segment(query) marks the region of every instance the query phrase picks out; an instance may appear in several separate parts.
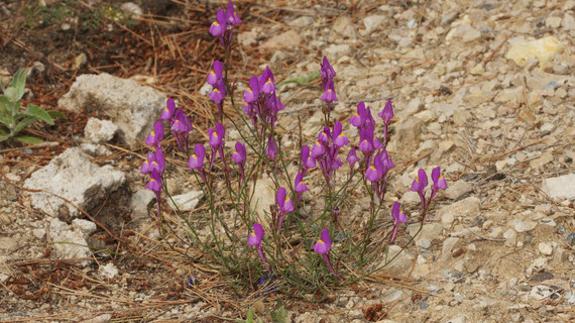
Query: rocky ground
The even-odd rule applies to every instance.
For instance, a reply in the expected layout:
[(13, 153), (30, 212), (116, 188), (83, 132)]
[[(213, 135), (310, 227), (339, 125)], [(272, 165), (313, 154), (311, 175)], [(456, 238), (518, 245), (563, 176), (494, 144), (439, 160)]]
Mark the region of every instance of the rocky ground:
[[(407, 191), (418, 167), (445, 166), (449, 186), (413, 244), (375, 281), (336, 290), (330, 301), (318, 304), (272, 296), (268, 299), (249, 298), (241, 301), (218, 297), (223, 282), (217, 274), (174, 252), (183, 247), (168, 248), (174, 241), (162, 241), (155, 232), (146, 207), (154, 197), (145, 191), (137, 167), (144, 151), (137, 148), (154, 118), (137, 109), (158, 107), (166, 94), (136, 82), (102, 74), (96, 77), (80, 76), (58, 103), (58, 109), (86, 116), (87, 128), (70, 142), (58, 142), (57, 152), (43, 146), (40, 156), (35, 148), (4, 148), (1, 152), (0, 205), (0, 320), (74, 320), (95, 318), (92, 322), (106, 322), (112, 319), (149, 321), (171, 319), (210, 322), (238, 318), (249, 306), (266, 319), (267, 309), (281, 299), (294, 322), (418, 322), (541, 321), (566, 322), (575, 320), (575, 204), (575, 50), (575, 1), (391, 1), (384, 5), (374, 0), (336, 7), (319, 1), (309, 7), (297, 0), (267, 3), (268, 10), (280, 10), (283, 14), (256, 24), (246, 18), (238, 36), (240, 53), (258, 53), (258, 64), (268, 61), (279, 80), (295, 80), (318, 70), (320, 57), (327, 54), (337, 71), (338, 104), (335, 117), (346, 121), (354, 112), (357, 101), (365, 101), (378, 111), (389, 97), (393, 97), (397, 112), (390, 149), (397, 165), (391, 185), (404, 204), (416, 208), (414, 196)], [(286, 108), (279, 121), (286, 135), (297, 132), (298, 117), (303, 121), (303, 132), (309, 141), (321, 127), (319, 81), (287, 82), (280, 88)], [(201, 208), (201, 196), (187, 179), (185, 164), (170, 172), (172, 189), (186, 209)], [(186, 280), (191, 274), (200, 277), (200, 285), (186, 286)], [(238, 63), (238, 70), (253, 63), (244, 54)], [(413, 225), (405, 230), (403, 241), (418, 228)], [(101, 230), (102, 223), (114, 232)]]

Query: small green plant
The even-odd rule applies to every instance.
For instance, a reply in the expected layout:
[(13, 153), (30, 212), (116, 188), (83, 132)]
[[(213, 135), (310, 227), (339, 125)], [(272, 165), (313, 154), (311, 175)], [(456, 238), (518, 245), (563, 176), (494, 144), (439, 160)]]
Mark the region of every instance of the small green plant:
[(51, 125), (54, 125), (54, 119), (47, 111), (36, 105), (32, 104), (28, 104), (25, 110), (21, 107), (20, 101), (24, 95), (27, 73), (27, 69), (19, 69), (15, 74), (7, 88), (3, 90), (3, 95), (0, 96), (0, 142), (13, 139), (26, 144), (34, 144), (41, 143), (42, 139), (33, 136), (19, 135), (20, 132), (33, 123), (37, 121), (42, 121)]

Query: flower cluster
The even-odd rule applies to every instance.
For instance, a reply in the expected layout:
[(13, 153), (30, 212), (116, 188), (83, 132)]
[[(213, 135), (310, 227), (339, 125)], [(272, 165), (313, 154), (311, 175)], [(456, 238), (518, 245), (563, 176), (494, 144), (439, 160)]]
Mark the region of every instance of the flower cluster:
[(260, 76), (252, 76), (249, 81), (249, 87), (244, 91), (243, 96), (245, 103), (243, 109), (257, 131), (262, 140), (266, 140), (266, 154), (270, 160), (274, 160), (277, 155), (277, 144), (274, 137), (274, 131), (278, 116), (279, 111), (284, 110), (284, 106), (276, 92), (276, 88), (274, 76), (270, 68), (266, 67)]
[(390, 239), (390, 242), (393, 243), (396, 239), (399, 229), (400, 224), (403, 224), (407, 222), (407, 216), (403, 213), (401, 213), (400, 208), (400, 203), (396, 201), (396, 202), (393, 203), (391, 213), (392, 218), (393, 222), (393, 227)]
[(209, 95), (210, 99), (217, 105), (218, 111), (219, 120), (221, 120), (223, 116), (223, 102), (225, 97), (227, 93), (226, 88), (226, 84), (224, 78), (224, 64), (218, 60), (214, 60), (212, 67), (209, 73), (207, 79), (207, 83), (213, 88)]
[[(357, 148), (363, 155), (364, 178), (372, 184), (373, 191), (380, 200), (384, 198), (386, 191), (388, 172), (395, 166), (386, 149), (387, 131), (393, 115), (393, 107), (389, 99), (384, 108), (378, 115), (384, 120), (384, 130), (383, 141), (376, 137), (375, 131), (376, 123), (371, 113), (371, 109), (366, 106), (364, 102), (359, 102), (357, 109), (357, 114), (350, 119), (350, 123), (358, 129), (359, 141)], [(360, 160), (354, 147), (349, 153), (347, 159), (351, 169), (353, 170), (355, 165)]]
[(216, 20), (210, 25), (209, 31), (211, 35), (218, 38), (226, 50), (229, 50), (231, 45), (232, 35), (233, 28), (238, 26), (241, 22), (240, 17), (236, 14), (234, 6), (231, 0), (228, 0), (227, 6), (225, 10), (221, 8), (217, 10), (216, 15)]
[(335, 172), (344, 164), (338, 155), (342, 147), (349, 144), (349, 140), (343, 131), (343, 125), (338, 121), (336, 121), (331, 128), (326, 126), (324, 128), (318, 135), (315, 144), (310, 148), (303, 146), (300, 156), (302, 156), (302, 166), (304, 170), (312, 167), (317, 163), (328, 186), (331, 186), (334, 180)]
[(171, 132), (176, 139), (177, 145), (180, 150), (186, 152), (188, 151), (188, 140), (189, 134), (192, 129), (192, 123), (188, 117), (181, 108), (177, 108), (173, 98), (167, 98), (166, 106), (162, 111), (158, 120), (154, 123), (153, 128), (144, 142), (150, 147), (152, 151), (148, 153), (146, 159), (141, 166), (140, 170), (142, 174), (148, 175), (149, 179), (145, 187), (156, 194), (156, 198), (158, 207), (158, 216), (160, 216), (161, 209), (160, 204), (161, 193), (163, 184), (163, 175), (165, 168), (165, 158), (161, 143), (165, 135), (164, 126), (164, 122), (168, 123)]
[(326, 103), (327, 107), (327, 111), (333, 110), (333, 104), (337, 101), (337, 97), (335, 89), (335, 85), (334, 81), (336, 74), (335, 70), (329, 62), (328, 58), (324, 56), (321, 64), (320, 73), (322, 82), (322, 86), (323, 92), (320, 99)]
[(430, 204), (440, 190), (444, 190), (447, 189), (447, 183), (445, 179), (441, 174), (441, 169), (438, 165), (437, 167), (433, 168), (431, 173), (432, 181), (431, 192), (428, 199), (426, 196), (428, 181), (427, 173), (421, 167), (418, 171), (418, 177), (412, 182), (411, 186), (411, 190), (419, 194), (421, 207), (423, 211), (424, 216)]

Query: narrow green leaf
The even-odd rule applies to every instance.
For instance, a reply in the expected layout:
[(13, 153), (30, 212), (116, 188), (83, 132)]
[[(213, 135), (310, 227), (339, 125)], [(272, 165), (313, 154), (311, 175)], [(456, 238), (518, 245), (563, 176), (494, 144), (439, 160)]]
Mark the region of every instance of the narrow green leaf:
[[(0, 95), (0, 106), (4, 108), (5, 109), (7, 114), (12, 115), (17, 113), (18, 112), (19, 104), (18, 102), (13, 102), (6, 96), (2, 95), (1, 97)], [(1, 107), (0, 110), (2, 109)]]
[(10, 138), (9, 136), (5, 135), (0, 135), (0, 142), (6, 141), (6, 140)]
[(65, 118), (65, 114), (63, 112), (57, 111), (48, 111), (48, 114), (54, 119), (63, 119)]
[(32, 117), (25, 117), (25, 118), (19, 121), (14, 128), (13, 133), (16, 134), (23, 130), (24, 129), (37, 120), (36, 118)]
[(33, 145), (42, 143), (44, 142), (43, 139), (37, 137), (31, 136), (19, 136), (14, 138), (21, 143)]
[(27, 107), (26, 115), (30, 116), (47, 123), (50, 125), (54, 125), (54, 121), (47, 111), (43, 109), (38, 106), (31, 104)]
[(27, 69), (19, 69), (14, 75), (10, 84), (4, 93), (12, 102), (17, 102), (23, 97), (24, 93), (27, 74)]

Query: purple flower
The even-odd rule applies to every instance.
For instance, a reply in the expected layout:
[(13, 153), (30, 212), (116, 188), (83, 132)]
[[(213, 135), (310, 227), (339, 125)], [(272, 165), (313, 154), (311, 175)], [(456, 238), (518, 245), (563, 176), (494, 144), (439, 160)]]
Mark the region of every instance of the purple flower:
[(224, 66), (222, 62), (218, 60), (214, 60), (212, 65), (212, 69), (209, 73), (207, 79), (207, 83), (214, 87), (216, 86), (217, 82), (223, 78), (223, 74)]
[(150, 133), (146, 139), (145, 143), (149, 146), (159, 146), (164, 137), (164, 128), (163, 124), (161, 120), (159, 120), (154, 123), (153, 128)]
[(411, 185), (411, 190), (418, 193), (419, 196), (421, 201), (422, 206), (423, 210), (427, 208), (427, 204), (425, 196), (425, 191), (428, 184), (427, 174), (426, 173), (424, 169), (420, 168), (418, 171), (418, 178), (413, 181)]
[(173, 118), (171, 124), (171, 130), (173, 133), (186, 134), (186, 135), (192, 130), (192, 126), (191, 122), (187, 116), (182, 109), (176, 109), (174, 113)]
[(226, 94), (226, 89), (225, 84), (223, 80), (218, 80), (209, 95), (209, 97), (212, 101), (218, 105), (221, 105), (223, 101)]
[(438, 167), (433, 168), (431, 174), (432, 182), (433, 180), (431, 195), (430, 200), (434, 198), (439, 191), (447, 189), (447, 184), (446, 180), (441, 174), (441, 170), (440, 166), (436, 166)]
[(265, 231), (260, 223), (254, 223), (252, 232), (249, 234), (247, 242), (248, 246), (257, 249), (259, 258), (263, 265), (267, 265), (267, 260), (263, 250), (262, 242), (265, 235)]
[(253, 76), (249, 81), (249, 88), (244, 91), (244, 95), (243, 96), (246, 103), (252, 103), (256, 101), (258, 99), (260, 90), (259, 85), (258, 77), (257, 76)]
[(333, 131), (332, 135), (334, 144), (339, 148), (343, 147), (349, 143), (349, 139), (345, 136), (341, 122), (337, 121), (336, 120), (333, 127)]
[(324, 255), (329, 253), (331, 249), (332, 243), (332, 241), (329, 234), (329, 229), (325, 228), (321, 231), (320, 238), (320, 239), (316, 241), (313, 248), (315, 252), (321, 255)]
[(336, 77), (336, 73), (334, 69), (330, 63), (327, 57), (324, 56), (322, 60), (320, 71), (320, 73), (322, 81), (322, 85), (324, 85), (328, 80), (332, 80)]
[(267, 144), (266, 152), (266, 156), (271, 160), (275, 160), (277, 156), (278, 151), (278, 147), (276, 142), (273, 136), (269, 136)]
[(151, 173), (152, 169), (151, 164), (155, 157), (155, 156), (154, 152), (148, 152), (147, 157), (142, 164), (140, 168), (140, 169), (141, 174), (147, 174)]
[(349, 165), (349, 167), (353, 169), (355, 164), (357, 163), (359, 159), (356, 152), (356, 148), (354, 147), (352, 148), (351, 148), (346, 159)]
[(241, 21), (239, 17), (235, 12), (234, 6), (231, 0), (229, 0), (227, 4), (226, 13), (227, 23), (232, 26), (236, 26), (240, 24), (242, 22)]
[(293, 211), (294, 210), (294, 206), (292, 201), (287, 197), (287, 192), (285, 188), (283, 187), (279, 187), (277, 192), (276, 195), (276, 206), (277, 204), (279, 211), (285, 213), (289, 213)]
[(316, 159), (321, 156), (326, 152), (325, 146), (324, 146), (323, 142), (318, 139), (314, 145), (312, 146), (311, 153), (311, 157), (314, 159)]
[(391, 99), (388, 99), (384, 107), (378, 114), (383, 120), (385, 125), (389, 125), (390, 124), (392, 119), (393, 119), (394, 113), (393, 104)]
[(381, 179), (382, 175), (381, 171), (377, 168), (375, 164), (371, 164), (366, 170), (365, 175), (366, 179), (373, 183), (378, 181)]
[(162, 187), (162, 180), (161, 175), (160, 173), (156, 171), (152, 171), (148, 182), (145, 186), (145, 188), (154, 192), (158, 196), (161, 191)]
[(174, 113), (175, 109), (175, 102), (173, 98), (168, 98), (166, 104), (166, 106), (162, 112), (159, 119), (167, 121), (171, 119)]
[(390, 242), (393, 243), (396, 239), (399, 227), (399, 225), (407, 222), (407, 218), (405, 214), (400, 212), (400, 203), (396, 201), (396, 202), (393, 203), (392, 207), (391, 214), (393, 221), (393, 228), (392, 233), (390, 238)]
[(260, 78), (261, 89), (263, 93), (270, 94), (275, 93), (275, 82), (274, 78), (273, 73), (269, 67), (268, 65), (264, 70), (261, 77)]
[(330, 260), (329, 255), (332, 245), (332, 241), (329, 234), (329, 230), (325, 227), (321, 232), (319, 241), (317, 240), (313, 247), (314, 251), (321, 256), (324, 262), (330, 273), (336, 276), (337, 275), (332, 265)]
[(222, 145), (225, 134), (225, 130), (224, 126), (220, 123), (216, 123), (215, 128), (210, 128), (208, 129), (209, 141), (210, 146), (215, 150), (219, 149)]
[(304, 174), (301, 171), (297, 173), (295, 178), (294, 181), (294, 189), (296, 193), (300, 194), (308, 190), (308, 188), (306, 184), (303, 181)]
[(336, 101), (337, 101), (337, 97), (335, 89), (334, 81), (333, 80), (329, 80), (324, 87), (324, 91), (321, 96), (320, 99), (325, 102), (329, 104), (331, 104)]
[(309, 146), (305, 145), (303, 145), (301, 149), (300, 156), (300, 165), (304, 171), (306, 171), (315, 167), (316, 166), (316, 162), (314, 158), (310, 157), (310, 150)]
[(276, 193), (276, 206), (279, 212), (277, 220), (277, 226), (278, 232), (281, 230), (287, 214), (293, 212), (295, 207), (293, 201), (288, 198), (286, 189), (283, 187), (279, 187)]
[(200, 171), (203, 170), (204, 165), (205, 153), (205, 149), (203, 145), (201, 144), (196, 144), (194, 150), (188, 161), (188, 167), (192, 170)]
[(153, 160), (151, 160), (150, 165), (152, 172), (155, 171), (159, 172), (162, 175), (165, 169), (165, 157), (163, 151), (161, 147), (156, 147), (156, 149), (153, 154)]
[(240, 142), (236, 142), (235, 147), (235, 151), (232, 155), (232, 160), (238, 165), (243, 167), (245, 163), (246, 159), (246, 148), (244, 144)]
[(222, 9), (218, 9), (216, 13), (216, 21), (213, 22), (210, 27), (209, 31), (212, 36), (217, 37), (223, 37), (224, 34), (227, 28), (227, 21), (226, 12)]
[(261, 246), (263, 239), (265, 235), (265, 231), (260, 223), (254, 223), (253, 226), (253, 231), (249, 234), (247, 242), (248, 246), (257, 248), (257, 247)]

